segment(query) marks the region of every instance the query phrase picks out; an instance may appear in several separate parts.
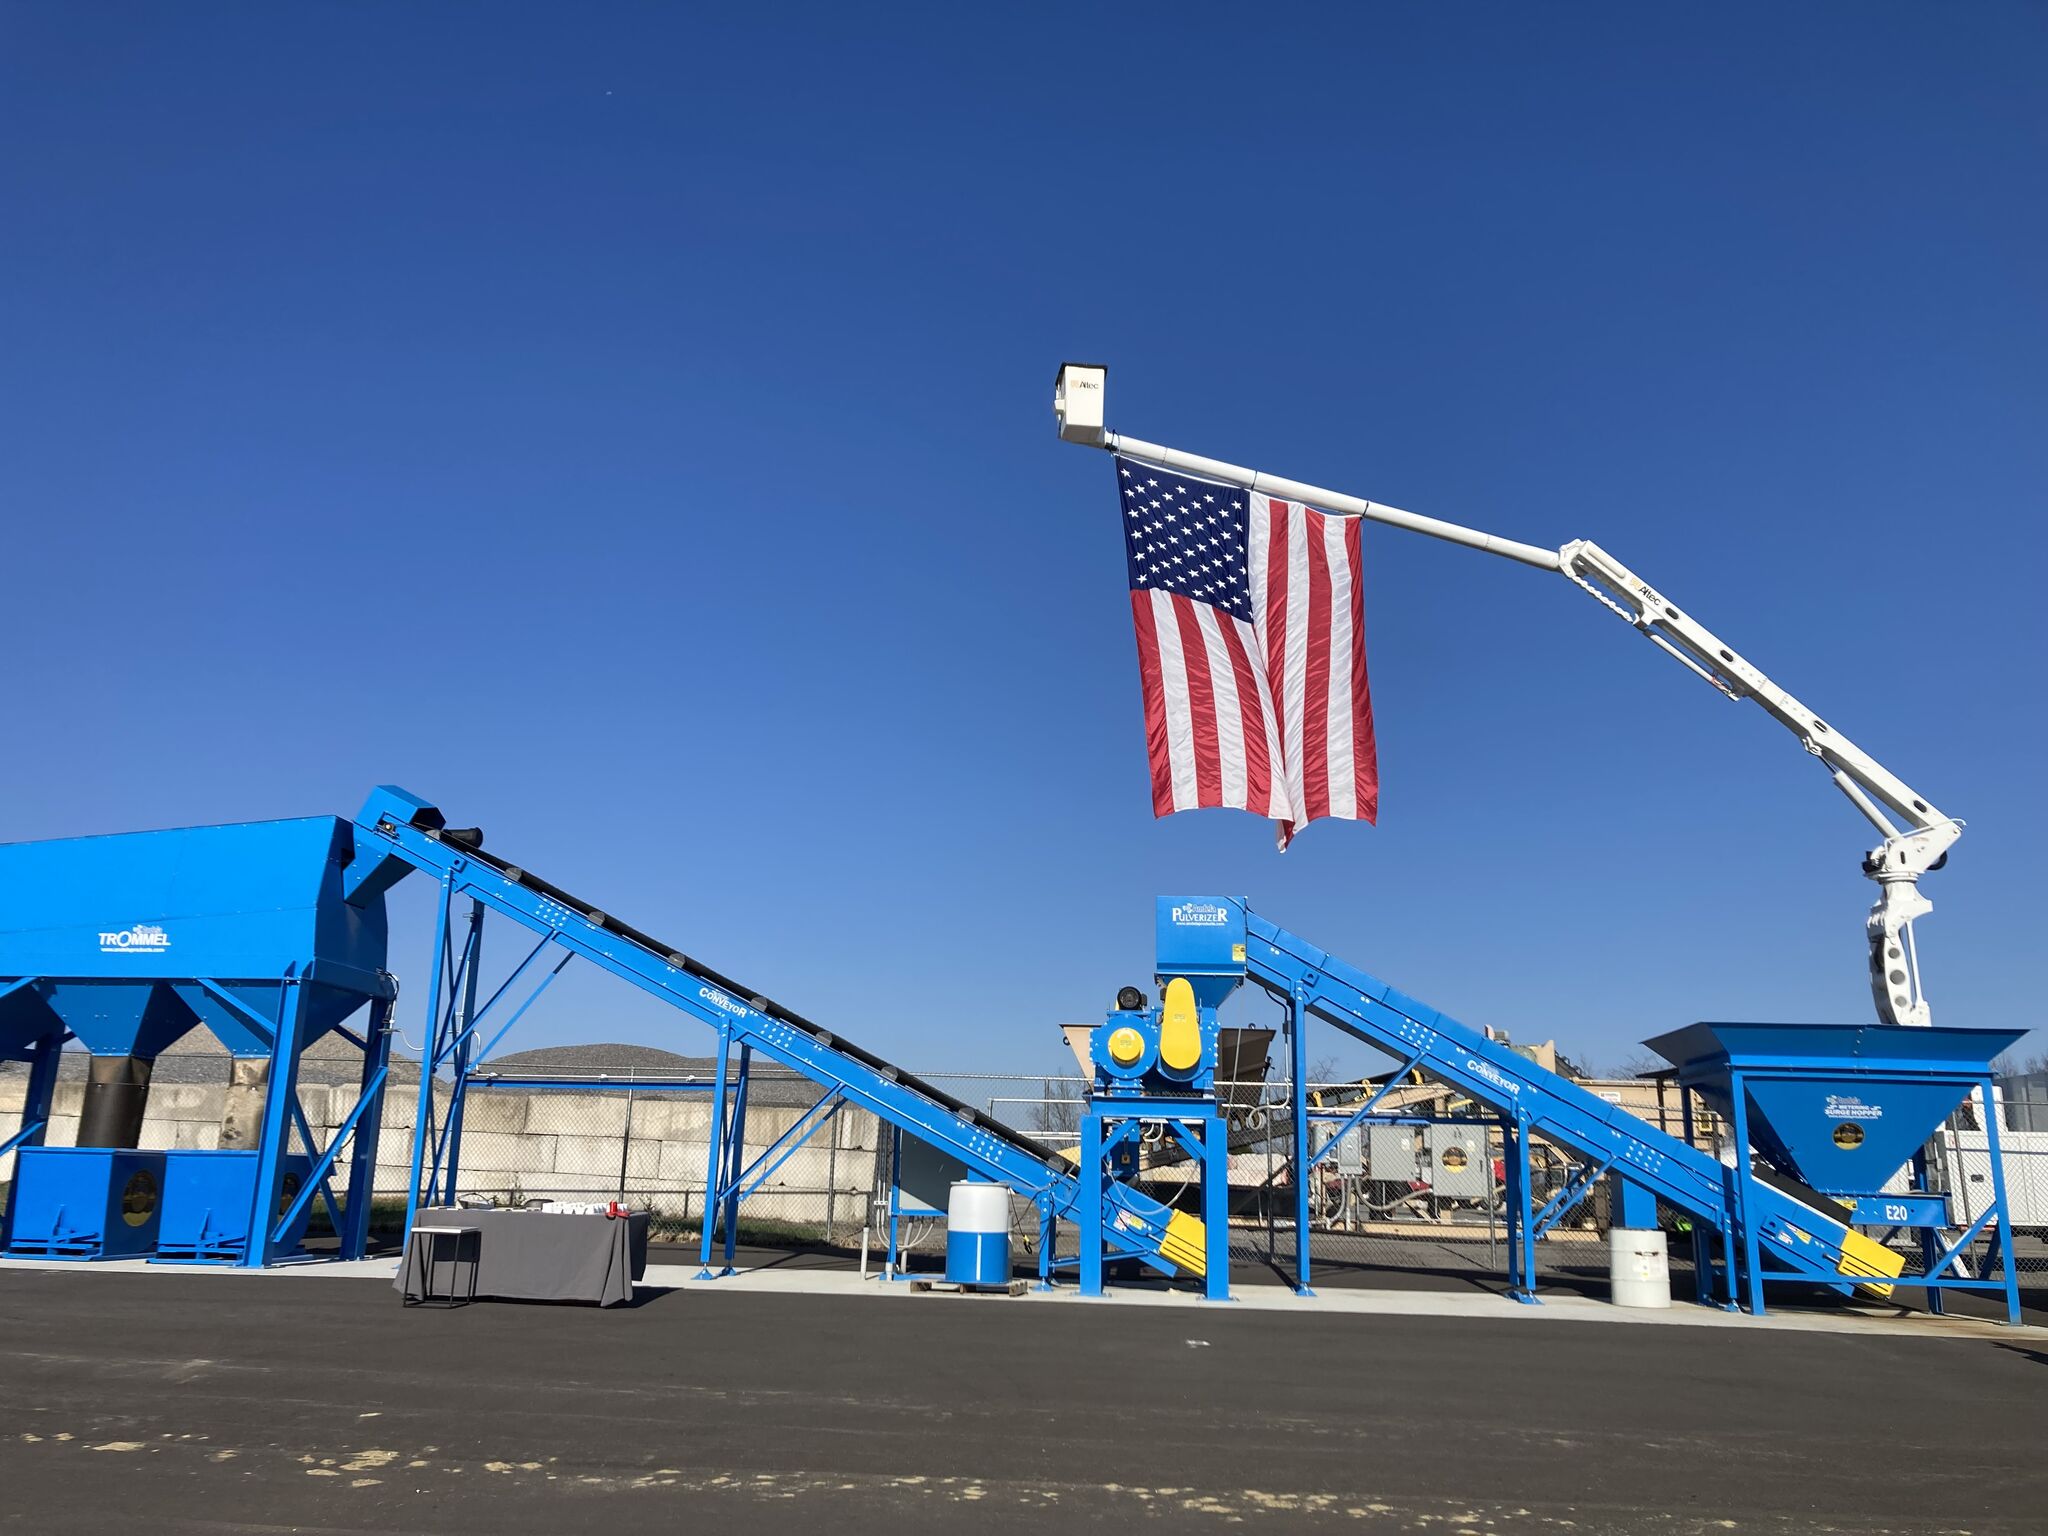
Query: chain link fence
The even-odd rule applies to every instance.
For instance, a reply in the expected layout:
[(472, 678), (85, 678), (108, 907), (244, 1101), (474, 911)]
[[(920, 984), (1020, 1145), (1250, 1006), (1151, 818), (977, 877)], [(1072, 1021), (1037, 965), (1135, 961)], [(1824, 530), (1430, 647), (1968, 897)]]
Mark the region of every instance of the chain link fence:
[[(1311, 1262), (1316, 1285), (1495, 1284), (1506, 1266), (1501, 1132), (1437, 1085), (1401, 1086), (1382, 1099), (1374, 1119), (1325, 1146), (1339, 1122), (1374, 1090), (1373, 1084), (1311, 1083), (1311, 1147), (1321, 1155), (1308, 1176)], [(457, 1190), (502, 1203), (618, 1200), (651, 1213), (656, 1241), (693, 1242), (702, 1232), (712, 1106), (708, 1076), (602, 1077), (538, 1087), (475, 1080), (466, 1098)], [(892, 1130), (850, 1105), (823, 1117), (818, 1086), (783, 1069), (757, 1065), (749, 1077), (741, 1168), (761, 1166), (738, 1211), (736, 1238), (749, 1246), (850, 1250), (884, 1243), (893, 1176)], [(1231, 1130), (1231, 1245), (1235, 1264), (1285, 1280), (1294, 1278), (1296, 1190), (1288, 1083), (1264, 1080), (1224, 1085), (1220, 1092)], [(2048, 1292), (2048, 1096), (2014, 1094), (2036, 1080), (2015, 1080), (1997, 1103), (2019, 1281), (2037, 1306)], [(1087, 1086), (1079, 1076), (920, 1074), (958, 1099), (1056, 1149), (1077, 1145)], [(1953, 1225), (1969, 1226), (1991, 1200), (1991, 1167), (1980, 1099), (1958, 1109), (1927, 1149), (1929, 1183), (1946, 1198)], [(1544, 1281), (1606, 1286), (1607, 1188), (1602, 1180), (1561, 1215), (1534, 1251)], [(408, 1181), (415, 1084), (394, 1084), (386, 1100), (378, 1159), (376, 1229), (395, 1237)], [(216, 1145), (222, 1089), (161, 1085), (153, 1092), (145, 1146)], [(1155, 1198), (1197, 1212), (1193, 1167), (1168, 1139), (1147, 1141), (1139, 1178)], [(1586, 1086), (1676, 1136), (1683, 1128), (1675, 1089), (1633, 1081)], [(938, 1262), (944, 1247), (943, 1215), (922, 1211), (898, 1221), (898, 1236), (912, 1261)], [(308, 1117), (324, 1139), (354, 1103), (352, 1084), (303, 1085)], [(1541, 1142), (1532, 1149), (1533, 1199), (1538, 1209), (1570, 1181), (1573, 1164)], [(1675, 1291), (1691, 1291), (1685, 1225), (1669, 1214)], [(1036, 1263), (1037, 1216), (1020, 1198), (1015, 1229), (1022, 1262)], [(1702, 1150), (1718, 1151), (1724, 1128), (1702, 1108), (1693, 1128)], [(1889, 1234), (1914, 1274), (1922, 1265), (1917, 1234)], [(64, 1145), (75, 1125), (62, 1092), (49, 1139)], [(16, 1075), (0, 1073), (0, 1122), (19, 1107), (4, 1101)], [(449, 1094), (437, 1085), (434, 1119), (445, 1124)], [(1063, 1222), (1059, 1258), (1072, 1256), (1072, 1224)]]

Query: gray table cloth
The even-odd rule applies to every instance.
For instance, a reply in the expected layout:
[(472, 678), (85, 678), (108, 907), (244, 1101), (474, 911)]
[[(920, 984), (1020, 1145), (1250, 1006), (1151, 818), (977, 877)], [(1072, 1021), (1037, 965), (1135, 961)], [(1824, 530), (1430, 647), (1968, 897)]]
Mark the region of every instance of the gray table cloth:
[[(416, 1227), (477, 1228), (481, 1236), (476, 1292), (478, 1298), (577, 1301), (609, 1306), (628, 1302), (645, 1271), (648, 1223), (646, 1212), (615, 1218), (603, 1215), (433, 1207), (418, 1212)], [(438, 1291), (447, 1291), (454, 1243), (443, 1241), (432, 1278)], [(409, 1247), (394, 1287), (408, 1293), (407, 1264), (424, 1268), (424, 1247)]]

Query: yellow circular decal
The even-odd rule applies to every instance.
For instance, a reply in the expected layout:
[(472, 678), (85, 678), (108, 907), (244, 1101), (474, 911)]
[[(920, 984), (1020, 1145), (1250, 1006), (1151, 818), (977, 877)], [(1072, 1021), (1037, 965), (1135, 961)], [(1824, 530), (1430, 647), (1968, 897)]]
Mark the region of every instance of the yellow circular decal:
[(1111, 1060), (1118, 1066), (1129, 1067), (1138, 1061), (1143, 1052), (1144, 1045), (1143, 1038), (1138, 1031), (1128, 1026), (1118, 1028), (1112, 1033), (1108, 1042), (1108, 1050)]
[(1846, 1122), (1838, 1125), (1832, 1134), (1832, 1140), (1837, 1147), (1846, 1150), (1853, 1150), (1862, 1146), (1865, 1139), (1865, 1134), (1861, 1126), (1852, 1122)]
[(126, 1183), (121, 1198), (121, 1218), (131, 1229), (146, 1225), (156, 1211), (160, 1194), (158, 1181), (147, 1169), (138, 1169)]

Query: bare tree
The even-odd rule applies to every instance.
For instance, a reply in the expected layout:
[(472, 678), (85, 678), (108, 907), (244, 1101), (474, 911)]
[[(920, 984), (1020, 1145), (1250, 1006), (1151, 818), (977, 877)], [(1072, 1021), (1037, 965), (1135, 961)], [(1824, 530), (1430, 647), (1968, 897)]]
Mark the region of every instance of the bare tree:
[(1080, 1080), (1072, 1077), (1047, 1078), (1041, 1080), (1042, 1098), (1030, 1111), (1031, 1129), (1038, 1132), (1071, 1135), (1079, 1132), (1084, 1086)]
[(1670, 1064), (1658, 1057), (1637, 1049), (1629, 1053), (1611, 1065), (1601, 1074), (1611, 1079), (1631, 1079), (1668, 1069)]

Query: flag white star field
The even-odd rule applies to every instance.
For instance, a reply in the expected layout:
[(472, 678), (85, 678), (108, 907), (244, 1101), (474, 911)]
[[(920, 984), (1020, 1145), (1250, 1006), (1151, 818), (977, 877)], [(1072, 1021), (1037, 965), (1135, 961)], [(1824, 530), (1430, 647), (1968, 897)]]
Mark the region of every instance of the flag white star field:
[(1364, 649), (1360, 521), (1121, 457), (1115, 459), (1140, 666), (1155, 816), (1204, 807), (1240, 808), (1275, 820), (1282, 849), (1301, 826), (1321, 817), (1377, 820), (1378, 770)]

